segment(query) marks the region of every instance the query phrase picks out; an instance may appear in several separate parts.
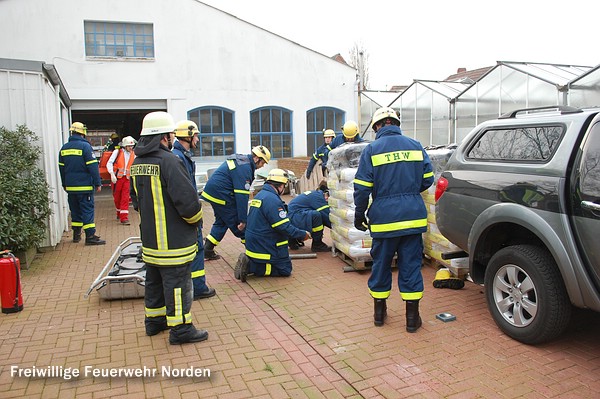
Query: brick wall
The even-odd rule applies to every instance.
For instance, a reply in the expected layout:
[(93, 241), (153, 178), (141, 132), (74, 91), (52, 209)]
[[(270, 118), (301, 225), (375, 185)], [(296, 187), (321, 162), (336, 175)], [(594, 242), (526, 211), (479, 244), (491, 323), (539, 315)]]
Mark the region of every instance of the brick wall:
[(304, 174), (308, 165), (310, 157), (298, 157), (294, 158), (283, 158), (277, 159), (278, 168), (283, 169), (289, 170), (293, 171), (295, 175), (299, 178)]

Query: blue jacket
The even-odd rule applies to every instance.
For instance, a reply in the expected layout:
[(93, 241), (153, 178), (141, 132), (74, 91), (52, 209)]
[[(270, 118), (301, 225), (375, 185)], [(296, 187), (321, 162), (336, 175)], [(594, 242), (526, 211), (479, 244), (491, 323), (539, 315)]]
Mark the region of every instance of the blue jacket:
[(256, 167), (251, 155), (234, 154), (228, 157), (226, 161), (218, 167), (207, 182), (201, 195), (202, 198), (214, 204), (233, 207), (237, 208), (238, 222), (242, 223), (246, 223), (247, 218), (248, 200), (250, 192), (250, 187), (253, 180)]
[(354, 181), (354, 191), (355, 213), (364, 214), (369, 203), (369, 195), (372, 195), (372, 203), (368, 210), (369, 226), (372, 238), (387, 238), (422, 233), (427, 230), (427, 210), (420, 193), (432, 185), (434, 180), (431, 162), (426, 152), (418, 141), (404, 136), (398, 126), (388, 125), (379, 129), (376, 135), (376, 139), (365, 147), (361, 155), (357, 172)]
[(96, 187), (101, 186), (98, 161), (94, 156), (92, 147), (88, 141), (83, 137), (73, 134), (60, 150), (58, 162), (62, 185), (65, 190), (69, 193), (92, 193)]
[[(329, 146), (330, 146), (330, 150), (331, 150), (337, 147), (346, 142), (345, 136), (342, 134), (338, 134), (332, 141)], [(357, 134), (354, 138), (354, 140), (349, 142), (352, 143), (359, 143), (365, 141), (361, 136)]]
[(315, 210), (321, 214), (321, 218), (324, 226), (331, 228), (331, 225), (329, 217), (330, 213), (330, 207), (324, 196), (323, 191), (319, 190), (315, 190), (311, 191), (307, 191), (293, 198), (290, 202), (288, 208), (290, 218), (295, 226), (305, 230), (309, 231), (313, 228), (312, 223), (312, 218), (307, 212)]
[(317, 150), (313, 154), (309, 162), (306, 172), (306, 177), (309, 178), (318, 160), (321, 159), (323, 172), (324, 172), (328, 161), (328, 152), (332, 149), (329, 144), (324, 143), (324, 144), (317, 148)]
[(172, 151), (176, 156), (182, 160), (185, 167), (189, 175), (195, 190), (197, 190), (197, 186), (195, 176), (195, 171), (196, 167), (195, 163), (191, 158), (193, 154), (192, 151), (188, 151), (181, 145), (179, 141), (175, 141), (173, 145)]
[(304, 239), (306, 232), (295, 227), (289, 220), (285, 203), (270, 184), (265, 183), (262, 189), (254, 198), (251, 202), (248, 214), (248, 221), (245, 234), (246, 244), (246, 255), (261, 263), (275, 263), (289, 258), (288, 243), (288, 237), (296, 238), (300, 240)]

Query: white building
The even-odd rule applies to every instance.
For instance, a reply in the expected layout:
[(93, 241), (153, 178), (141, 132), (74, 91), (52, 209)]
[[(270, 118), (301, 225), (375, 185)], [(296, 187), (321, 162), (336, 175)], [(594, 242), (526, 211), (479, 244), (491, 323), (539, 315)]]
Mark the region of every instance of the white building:
[[(73, 120), (86, 123), (92, 145), (101, 145), (111, 132), (138, 137), (143, 116), (150, 111), (164, 110), (172, 114), (176, 120), (191, 119), (198, 123), (202, 145), (197, 154), (202, 161), (213, 162), (233, 153), (249, 153), (252, 145), (261, 144), (268, 146), (274, 159), (310, 155), (322, 141), (322, 129), (331, 128), (339, 132), (346, 119), (357, 120), (357, 73), (351, 67), (196, 0), (61, 0), (47, 1), (25, 0), (2, 0), (0, 6), (0, 59), (34, 61), (51, 66), (58, 74), (71, 101), (66, 112), (55, 110), (56, 132), (32, 129), (41, 136), (56, 134), (58, 149), (68, 137), (68, 127)], [(8, 81), (1, 81), (0, 125), (11, 129), (28, 121), (14, 112), (15, 108), (26, 108), (25, 104), (18, 105), (21, 94), (14, 94), (27, 87), (9, 87)], [(56, 167), (56, 155), (49, 151), (44, 162), (49, 168)], [(65, 207), (64, 194), (53, 198)], [(68, 228), (65, 215), (62, 226)], [(60, 87), (56, 86), (57, 95), (61, 95)], [(56, 177), (56, 171), (46, 171)]]

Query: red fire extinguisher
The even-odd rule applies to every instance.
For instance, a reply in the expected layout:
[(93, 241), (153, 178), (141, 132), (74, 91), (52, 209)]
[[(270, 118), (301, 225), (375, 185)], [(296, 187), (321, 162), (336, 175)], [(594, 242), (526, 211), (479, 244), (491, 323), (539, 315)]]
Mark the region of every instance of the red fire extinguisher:
[(9, 250), (0, 251), (0, 289), (2, 313), (15, 313), (21, 311), (23, 308), (23, 301), (21, 291), (20, 266), (20, 261)]

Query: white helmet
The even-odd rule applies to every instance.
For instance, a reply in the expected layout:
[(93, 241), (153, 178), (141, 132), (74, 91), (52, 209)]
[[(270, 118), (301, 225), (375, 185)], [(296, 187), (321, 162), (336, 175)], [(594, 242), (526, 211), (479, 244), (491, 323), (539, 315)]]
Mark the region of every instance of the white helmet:
[(174, 132), (175, 128), (175, 124), (172, 116), (166, 112), (162, 111), (156, 111), (147, 114), (144, 118), (142, 123), (142, 127), (141, 136), (155, 135)]
[(124, 137), (121, 143), (122, 146), (133, 146), (137, 143), (135, 139), (132, 138), (134, 137), (129, 136), (125, 136), (127, 137)]

